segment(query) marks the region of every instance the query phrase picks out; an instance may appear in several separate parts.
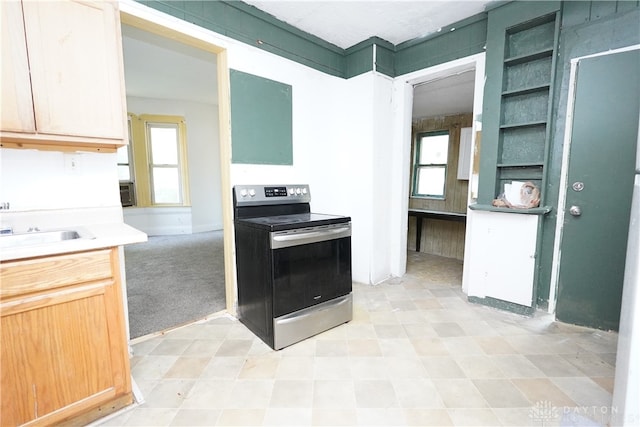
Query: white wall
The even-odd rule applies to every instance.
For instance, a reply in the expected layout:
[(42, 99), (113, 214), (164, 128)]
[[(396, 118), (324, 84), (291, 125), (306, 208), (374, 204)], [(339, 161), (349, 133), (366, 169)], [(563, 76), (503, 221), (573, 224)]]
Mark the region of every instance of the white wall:
[(372, 233), (373, 240), (370, 250), (371, 265), (370, 270), (370, 282), (375, 284), (388, 279), (391, 275), (391, 255), (393, 250), (391, 245), (392, 233), (395, 228), (391, 222), (393, 217), (392, 211), (401, 209), (401, 206), (395, 204), (392, 196), (396, 190), (393, 186), (393, 155), (394, 147), (392, 143), (394, 132), (400, 130), (393, 127), (392, 102), (393, 92), (392, 79), (381, 74), (374, 74), (373, 79), (373, 109), (371, 120), (373, 153), (371, 178), (373, 226)]
[(184, 117), (186, 122), (187, 146), (191, 208), (124, 208), (125, 222), (151, 235), (184, 234), (223, 229), (220, 165), (218, 106), (208, 104), (178, 100), (170, 100), (135, 97), (127, 97), (127, 111), (138, 115), (145, 114), (176, 115)]
[(372, 121), (373, 117), (373, 87), (374, 77), (370, 72), (353, 78), (348, 81), (343, 94), (343, 106), (340, 137), (338, 141), (341, 147), (333, 153), (334, 157), (341, 157), (341, 167), (337, 170), (330, 168), (331, 173), (325, 179), (333, 178), (335, 173), (341, 172), (341, 176), (337, 176), (337, 184), (338, 192), (342, 193), (350, 208), (349, 214), (352, 218), (352, 274), (355, 281), (362, 283), (371, 283), (371, 274), (374, 226), (373, 205), (373, 158), (374, 154)]
[(0, 201), (10, 203), (9, 211), (0, 211), (0, 224), (4, 227), (12, 227), (14, 232), (24, 232), (31, 227), (45, 229), (122, 221), (117, 171), (117, 158), (115, 153), (103, 153), (83, 152), (65, 153), (59, 152), (0, 148)]
[(87, 152), (67, 153), (51, 151), (26, 150), (1, 148), (0, 153), (0, 201), (9, 202), (11, 211), (51, 210), (52, 209), (120, 206), (116, 154)]
[(122, 208), (120, 204), (117, 170), (117, 158), (115, 153), (73, 152), (75, 153), (0, 148), (0, 202), (8, 202), (11, 209), (0, 211), (0, 226), (11, 227), (15, 233), (26, 232), (29, 228), (36, 227), (42, 230), (66, 227), (122, 222)]
[[(635, 426), (640, 425), (640, 383), (637, 379), (640, 375), (640, 174), (635, 175), (632, 209), (630, 223), (622, 300), (616, 362), (616, 367), (612, 407), (618, 412), (612, 415), (611, 424), (615, 426)], [(636, 166), (640, 169), (640, 130), (639, 128), (636, 161)]]
[(189, 234), (193, 234), (192, 215), (191, 207), (156, 207), (140, 208), (132, 207), (123, 209), (124, 219), (125, 223), (135, 228), (144, 232), (149, 236), (159, 236)]
[[(230, 170), (230, 184), (310, 183), (313, 211), (352, 216), (353, 223), (352, 250), (354, 280), (363, 283), (377, 283), (392, 275), (404, 272), (403, 254), (406, 249), (406, 179), (409, 165), (406, 160), (410, 142), (406, 135), (406, 79), (398, 91), (393, 80), (372, 71), (345, 81), (166, 15), (133, 1), (120, 1), (121, 10), (180, 31), (188, 35), (226, 49), (228, 67), (291, 85), (293, 89), (293, 166), (273, 166), (232, 164)], [(173, 101), (164, 103), (160, 101), (129, 98), (129, 111), (136, 113), (177, 114), (186, 116), (188, 137), (203, 151), (189, 150), (193, 206), (190, 216), (178, 208), (166, 225), (163, 218), (156, 227), (176, 226), (183, 232), (219, 228), (221, 224), (220, 188), (218, 147), (208, 144), (209, 139), (218, 138), (217, 111)], [(114, 156), (88, 155), (85, 164), (91, 165), (91, 171), (104, 171), (90, 180), (84, 174), (70, 178), (53, 154), (24, 152), (2, 181), (19, 183), (14, 187), (17, 193), (35, 184), (35, 196), (27, 200), (37, 200), (33, 209), (47, 208), (55, 201), (60, 206), (73, 206), (80, 199), (90, 204), (119, 205), (119, 200)], [(54, 191), (40, 191), (31, 175), (25, 172), (33, 162), (39, 162), (43, 155), (52, 164), (44, 168), (47, 183)], [(154, 233), (145, 217), (149, 213), (144, 211), (135, 215), (127, 208), (127, 221), (136, 227)], [(211, 123), (210, 136), (193, 137), (198, 133), (193, 124), (201, 122)], [(27, 205), (24, 198), (7, 194), (14, 206)]]
[(229, 68), (276, 81), (292, 86), (292, 117), (293, 165), (269, 165), (231, 164), (231, 184), (286, 184), (307, 183), (311, 185), (313, 209), (320, 200), (318, 194), (320, 189), (313, 185), (313, 175), (327, 165), (337, 132), (335, 109), (331, 104), (340, 98), (340, 80), (296, 63), (267, 53), (249, 46), (239, 44), (228, 50), (228, 60)]
[[(379, 207), (375, 205), (374, 194), (388, 194), (376, 188), (376, 183), (387, 183), (386, 179), (376, 173), (384, 173), (387, 156), (382, 147), (387, 147), (391, 130), (387, 114), (390, 103), (390, 81), (373, 73), (367, 73), (348, 80), (330, 76), (291, 61), (286, 60), (245, 45), (229, 50), (228, 62), (230, 68), (292, 85), (293, 127), (293, 166), (281, 166), (231, 164), (231, 184), (270, 184), (309, 183), (312, 197), (311, 208), (316, 212), (346, 215), (352, 217), (352, 272), (354, 281), (362, 283), (376, 283), (389, 276), (387, 253), (379, 248), (387, 248), (388, 232), (378, 232), (378, 227), (389, 227), (385, 221), (388, 205), (383, 201), (386, 196), (379, 197)], [(381, 99), (387, 100), (383, 105), (377, 103)], [(380, 259), (379, 266), (375, 261), (374, 256)], [(378, 208), (380, 215), (373, 215)], [(376, 264), (376, 271), (370, 270)], [(379, 164), (373, 165), (376, 158)]]
[[(129, 0), (120, 2), (121, 9), (157, 23), (178, 29), (183, 33), (226, 49), (228, 64), (230, 68), (289, 84), (293, 89), (293, 166), (230, 165), (230, 184), (307, 183), (311, 185), (313, 211), (352, 216), (353, 223), (352, 249), (354, 281), (364, 283), (377, 283), (405, 267), (392, 266), (391, 262), (399, 263), (404, 257), (395, 255), (406, 250), (406, 218), (406, 196), (398, 197), (397, 183), (404, 181), (408, 165), (406, 158), (409, 141), (404, 139), (406, 116), (398, 112), (406, 105), (405, 93), (398, 93), (391, 80), (373, 71), (347, 80), (328, 75), (166, 15)], [(54, 192), (36, 190), (38, 201), (43, 197), (49, 202), (37, 202), (34, 208), (45, 208), (55, 201), (61, 206), (74, 206), (74, 200), (69, 191), (92, 204), (119, 204), (114, 155), (95, 158), (91, 154), (86, 163), (95, 171), (105, 171), (100, 176), (89, 179), (83, 175), (70, 179), (58, 160), (49, 159), (52, 163), (43, 174), (48, 182), (70, 184), (63, 189), (56, 187)], [(189, 149), (193, 201), (192, 228), (216, 226), (219, 198), (209, 196), (220, 192), (217, 173), (218, 149), (206, 144), (207, 136), (199, 140), (207, 154), (193, 157)], [(212, 117), (211, 124), (217, 126), (217, 112), (194, 111), (187, 105), (172, 101), (173, 110), (163, 109), (159, 101), (131, 99), (128, 110), (135, 113), (184, 114), (187, 120), (189, 138), (193, 137), (192, 123), (203, 121), (203, 117)], [(17, 182), (16, 192), (34, 184), (33, 176), (24, 172), (33, 162), (50, 155), (25, 152), (3, 182)], [(14, 203), (27, 205), (19, 196)], [(80, 185), (80, 191), (66, 189)], [(209, 194), (209, 181), (214, 184)], [(210, 130), (217, 137), (217, 128)]]

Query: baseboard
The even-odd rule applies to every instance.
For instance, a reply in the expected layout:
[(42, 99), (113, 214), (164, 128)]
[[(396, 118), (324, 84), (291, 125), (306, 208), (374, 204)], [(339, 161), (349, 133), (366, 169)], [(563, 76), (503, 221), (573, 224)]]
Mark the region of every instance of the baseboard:
[(490, 297), (486, 297), (468, 296), (468, 300), (469, 302), (488, 306), (494, 308), (511, 312), (517, 314), (525, 316), (533, 317), (535, 313), (536, 309), (535, 307), (530, 307)]
[(223, 230), (223, 224), (221, 223), (208, 223), (210, 224), (206, 224), (192, 225), (192, 233), (198, 233), (203, 232), (216, 231)]

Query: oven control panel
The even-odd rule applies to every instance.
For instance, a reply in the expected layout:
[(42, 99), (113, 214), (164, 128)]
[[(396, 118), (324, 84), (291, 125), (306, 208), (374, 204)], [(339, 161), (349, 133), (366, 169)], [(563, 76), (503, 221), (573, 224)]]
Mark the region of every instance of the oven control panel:
[(310, 203), (310, 192), (308, 183), (299, 185), (273, 185), (269, 186), (259, 185), (238, 185), (234, 186), (234, 200), (236, 206), (249, 205), (287, 204), (296, 203)]

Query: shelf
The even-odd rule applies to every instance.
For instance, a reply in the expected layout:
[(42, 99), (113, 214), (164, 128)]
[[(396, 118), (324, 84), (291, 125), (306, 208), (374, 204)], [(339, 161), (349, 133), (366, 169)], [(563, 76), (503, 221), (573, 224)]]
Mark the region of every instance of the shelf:
[(545, 85), (534, 86), (522, 89), (518, 89), (505, 91), (502, 92), (502, 96), (505, 97), (528, 94), (538, 92), (547, 91), (551, 88), (549, 84), (543, 84)]
[(506, 66), (515, 65), (522, 63), (531, 61), (547, 57), (552, 56), (554, 51), (553, 47), (538, 51), (528, 54), (520, 55), (509, 58), (505, 58), (504, 63)]
[(106, 153), (115, 153), (119, 147), (126, 145), (126, 141), (119, 139), (110, 140), (106, 139), (85, 137), (54, 135), (49, 135), (36, 133), (32, 134), (24, 133), (0, 131), (0, 148), (29, 149), (71, 152), (80, 151), (84, 151)]
[(542, 126), (546, 126), (546, 120), (542, 120), (538, 121), (527, 122), (512, 124), (500, 125), (500, 129), (509, 129), (522, 128), (529, 127)]
[(534, 166), (525, 167), (513, 166), (511, 167), (507, 166), (499, 168), (498, 169), (497, 179), (501, 182), (512, 181), (516, 180), (519, 181), (540, 181), (543, 177), (543, 171), (544, 165)]
[(497, 207), (492, 205), (480, 204), (469, 204), (469, 209), (476, 211), (486, 211), (490, 212), (511, 213), (521, 214), (538, 215), (544, 215), (552, 211), (552, 206), (544, 206), (536, 208), (524, 209)]
[(539, 162), (519, 162), (517, 163), (498, 163), (497, 166), (499, 168), (519, 168), (538, 167), (543, 167), (545, 163)]
[[(496, 156), (482, 168), (482, 172), (492, 178), (482, 190), (480, 200), (489, 204), (472, 206), (471, 209), (522, 214), (547, 214), (551, 207), (544, 207), (532, 209), (498, 208), (490, 205), (489, 197), (494, 197), (501, 192), (505, 185), (514, 181), (530, 181), (542, 190), (546, 187), (550, 130), (550, 121), (553, 116), (550, 107), (553, 96), (556, 67), (556, 57), (560, 20), (558, 12), (554, 12), (525, 21), (504, 28), (504, 38), (495, 42), (498, 51), (502, 50), (502, 60), (493, 66), (498, 78), (494, 79), (491, 94), (495, 102), (499, 104), (496, 115), (488, 116), (487, 127), (497, 130), (497, 136), (488, 142), (492, 154)], [(495, 185), (493, 195), (490, 193), (491, 184)]]

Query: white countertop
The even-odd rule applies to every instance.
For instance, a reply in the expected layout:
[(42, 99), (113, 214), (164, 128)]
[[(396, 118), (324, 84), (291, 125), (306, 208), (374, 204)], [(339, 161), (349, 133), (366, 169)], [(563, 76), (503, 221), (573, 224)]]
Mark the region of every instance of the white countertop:
[(51, 243), (37, 244), (6, 248), (0, 248), (0, 261), (4, 261), (59, 254), (91, 250), (118, 246), (147, 241), (147, 235), (144, 233), (122, 222), (116, 223), (105, 223), (85, 225), (77, 227), (58, 227), (50, 229), (43, 229), (40, 231), (59, 230), (74, 230), (79, 232), (81, 238)]

